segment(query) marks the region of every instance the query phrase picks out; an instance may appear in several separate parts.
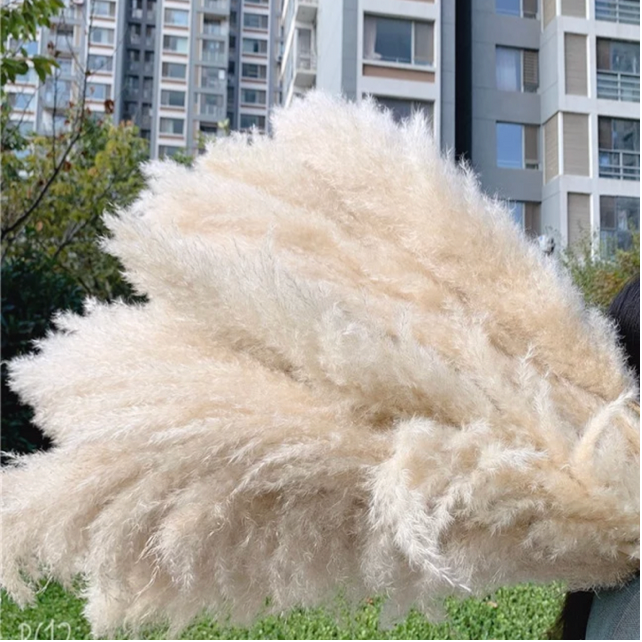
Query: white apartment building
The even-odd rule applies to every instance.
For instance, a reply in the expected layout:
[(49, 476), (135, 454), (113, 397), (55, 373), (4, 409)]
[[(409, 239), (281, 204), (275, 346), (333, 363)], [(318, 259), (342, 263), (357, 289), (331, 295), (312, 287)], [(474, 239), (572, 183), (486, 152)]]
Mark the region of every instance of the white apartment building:
[(432, 121), (436, 136), (443, 147), (454, 147), (455, 37), (455, 3), (436, 0), (284, 0), (281, 9), (282, 37), (281, 69), (282, 101), (286, 105), (313, 86), (355, 100), (371, 95), (402, 119), (417, 110), (423, 111)]
[(15, 118), (23, 132), (38, 131), (50, 133), (61, 130), (65, 125), (66, 113), (70, 101), (78, 102), (84, 90), (86, 105), (93, 113), (117, 111), (113, 102), (119, 88), (119, 79), (116, 73), (116, 51), (122, 35), (117, 18), (117, 3), (113, 0), (71, 0), (61, 14), (52, 20), (51, 28), (39, 28), (37, 41), (26, 44), (29, 54), (55, 55), (59, 66), (54, 75), (41, 84), (34, 70), (16, 79), (15, 83), (7, 86), (8, 99), (14, 110)]
[(639, 2), (587, 0), (544, 1), (540, 53), (542, 73), (541, 110), (544, 138), (544, 182), (542, 192), (542, 225), (559, 230), (563, 244), (575, 244), (588, 234), (599, 232), (603, 250), (608, 254), (629, 245), (631, 232), (639, 229), (640, 163), (640, 51)]

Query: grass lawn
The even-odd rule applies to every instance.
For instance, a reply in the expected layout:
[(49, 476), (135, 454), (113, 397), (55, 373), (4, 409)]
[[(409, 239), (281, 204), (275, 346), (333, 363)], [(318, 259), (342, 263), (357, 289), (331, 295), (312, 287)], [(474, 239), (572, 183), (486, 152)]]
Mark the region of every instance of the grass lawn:
[[(432, 640), (545, 639), (547, 629), (552, 625), (560, 609), (563, 592), (560, 586), (538, 586), (527, 585), (512, 589), (501, 589), (489, 598), (482, 600), (448, 601), (448, 622), (436, 626), (414, 612), (406, 620), (389, 630), (381, 630), (377, 624), (379, 603), (367, 604), (352, 617), (338, 621), (323, 610), (296, 610), (286, 616), (265, 618), (250, 628), (242, 628), (221, 626), (209, 619), (202, 619), (184, 631), (182, 639), (409, 639)], [(82, 614), (83, 602), (54, 583), (39, 593), (37, 604), (22, 611), (3, 594), (0, 633), (1, 639), (90, 639), (90, 629)], [(162, 632), (151, 631), (143, 639), (163, 639)]]

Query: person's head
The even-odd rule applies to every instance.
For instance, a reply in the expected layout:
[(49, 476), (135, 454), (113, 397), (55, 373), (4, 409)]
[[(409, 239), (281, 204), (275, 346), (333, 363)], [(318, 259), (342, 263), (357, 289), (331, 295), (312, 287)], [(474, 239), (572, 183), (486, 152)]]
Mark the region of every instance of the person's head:
[(610, 306), (608, 314), (618, 325), (621, 343), (626, 355), (629, 366), (635, 371), (639, 381), (640, 377), (640, 280), (639, 276), (628, 282), (615, 298)]

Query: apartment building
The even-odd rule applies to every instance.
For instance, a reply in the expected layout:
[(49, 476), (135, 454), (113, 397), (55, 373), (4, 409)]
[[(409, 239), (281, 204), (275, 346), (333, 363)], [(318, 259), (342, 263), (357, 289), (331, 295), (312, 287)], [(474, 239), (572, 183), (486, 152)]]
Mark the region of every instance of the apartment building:
[(230, 16), (231, 26), (228, 93), (228, 105), (227, 116), (232, 129), (244, 131), (254, 127), (267, 132), (269, 112), (280, 100), (277, 58), (279, 37), (278, 0), (233, 0)]
[(282, 49), (280, 57), (281, 98), (285, 105), (314, 86), (358, 101), (369, 94), (391, 109), (398, 118), (403, 118), (420, 109), (431, 119), (437, 137), (445, 148), (453, 148), (455, 139), (455, 3), (435, 0), (284, 0), (281, 7)]
[(458, 119), (457, 126), (464, 134), (459, 148), (471, 159), (485, 190), (510, 202), (515, 219), (532, 235), (551, 234), (559, 247), (577, 243), (599, 231), (603, 251), (609, 254), (630, 244), (632, 231), (639, 230), (639, 75), (639, 3), (626, 0), (468, 0), (459, 3), (458, 10), (469, 14), (470, 32), (460, 33), (458, 42), (470, 40), (470, 55), (458, 59), (457, 74), (470, 80), (465, 89), (471, 103), (469, 119)]
[(122, 37), (122, 29), (118, 17), (118, 6), (116, 0), (92, 0), (91, 4), (82, 0), (71, 0), (60, 15), (52, 20), (51, 28), (40, 28), (37, 41), (26, 44), (29, 54), (55, 55), (60, 68), (42, 85), (33, 69), (7, 87), (8, 99), (15, 113), (15, 120), (23, 132), (37, 131), (45, 133), (53, 133), (65, 127), (66, 113), (70, 101), (79, 102), (80, 97), (84, 94), (87, 107), (95, 113), (111, 112), (118, 119), (120, 115), (114, 99), (120, 92), (120, 78), (117, 72), (118, 44)]
[(51, 131), (53, 121), (63, 126), (69, 101), (77, 101), (84, 86), (84, 69), (90, 70), (86, 92), (88, 106), (95, 112), (110, 111), (116, 120), (131, 120), (139, 127), (141, 135), (150, 142), (150, 154), (153, 158), (173, 155), (179, 151), (196, 152), (205, 137), (216, 135), (226, 119), (232, 129), (266, 128), (269, 110), (279, 98), (276, 58), (278, 27), (276, 0), (72, 0), (50, 30), (41, 29), (37, 42), (29, 44), (29, 53), (46, 52), (50, 41), (59, 53), (60, 71), (41, 88), (33, 70), (8, 90), (22, 130)]

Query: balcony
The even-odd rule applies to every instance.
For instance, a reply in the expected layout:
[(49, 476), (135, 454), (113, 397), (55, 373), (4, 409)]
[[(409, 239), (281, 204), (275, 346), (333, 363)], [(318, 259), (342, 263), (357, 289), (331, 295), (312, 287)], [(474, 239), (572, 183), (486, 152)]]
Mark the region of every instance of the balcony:
[(313, 87), (315, 83), (316, 73), (316, 54), (309, 52), (296, 52), (295, 64), (294, 83), (295, 86), (300, 89), (307, 89)]
[(291, 0), (296, 2), (296, 21), (301, 22), (310, 23), (314, 22), (318, 7), (318, 0)]
[(230, 5), (229, 0), (201, 0), (201, 6), (204, 12), (211, 14), (229, 17)]
[(620, 101), (639, 102), (640, 98), (640, 79), (639, 75), (625, 73), (621, 72), (601, 71), (597, 71), (597, 97), (611, 100)]
[(606, 178), (624, 180), (640, 180), (640, 152), (631, 151), (607, 150), (599, 149), (599, 177)]
[(202, 61), (208, 63), (223, 67), (227, 66), (227, 55), (216, 52), (206, 50), (202, 52)]
[(48, 109), (64, 110), (68, 109), (71, 98), (70, 94), (65, 92), (60, 93), (50, 92), (49, 91), (44, 93), (42, 100), (44, 107)]
[(629, 0), (596, 0), (595, 5), (596, 20), (600, 20), (630, 24), (639, 25), (640, 19), (640, 3)]
[(225, 119), (225, 108), (217, 105), (200, 104), (199, 114), (206, 117), (206, 120), (212, 120), (219, 121)]

